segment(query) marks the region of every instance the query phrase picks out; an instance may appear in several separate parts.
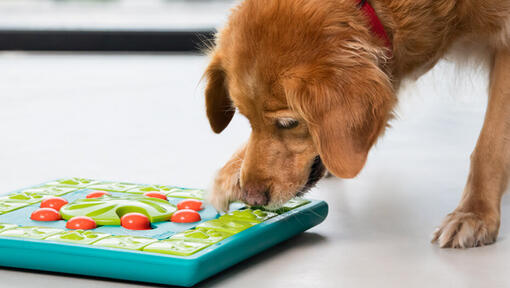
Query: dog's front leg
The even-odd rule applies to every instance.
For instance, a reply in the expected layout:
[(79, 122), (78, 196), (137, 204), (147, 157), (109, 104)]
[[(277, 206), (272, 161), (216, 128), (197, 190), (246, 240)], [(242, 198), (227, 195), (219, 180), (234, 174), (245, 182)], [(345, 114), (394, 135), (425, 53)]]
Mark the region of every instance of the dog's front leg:
[(465, 248), (478, 246), (493, 243), (497, 238), (500, 222), (500, 204), (502, 196), (507, 187), (510, 167), (510, 50), (495, 52), (491, 75), (489, 101), (483, 127), (474, 151), (471, 156), (471, 168), (465, 189), (458, 207), (448, 215), (435, 233), (433, 240), (438, 242), (441, 247)]
[(246, 145), (245, 145), (234, 153), (230, 160), (220, 169), (215, 178), (211, 189), (208, 195), (208, 200), (217, 210), (222, 211), (228, 210), (229, 202), (240, 199), (241, 190), (240, 183), (240, 172), (245, 153)]

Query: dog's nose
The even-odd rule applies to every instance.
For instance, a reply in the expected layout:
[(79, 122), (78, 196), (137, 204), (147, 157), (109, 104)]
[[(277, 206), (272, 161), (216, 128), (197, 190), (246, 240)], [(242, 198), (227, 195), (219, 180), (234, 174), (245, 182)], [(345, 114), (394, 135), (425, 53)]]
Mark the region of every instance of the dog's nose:
[(256, 183), (246, 183), (242, 189), (242, 201), (251, 206), (263, 206), (269, 204), (269, 189), (264, 185)]

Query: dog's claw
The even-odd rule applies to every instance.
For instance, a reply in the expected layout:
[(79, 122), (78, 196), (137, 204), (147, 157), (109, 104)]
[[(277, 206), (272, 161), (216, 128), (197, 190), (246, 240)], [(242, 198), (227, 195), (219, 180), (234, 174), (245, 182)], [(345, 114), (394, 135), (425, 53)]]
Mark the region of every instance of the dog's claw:
[(453, 212), (447, 216), (439, 228), (437, 228), (433, 235), (431, 242), (435, 243), (437, 242), (440, 248), (468, 248), (486, 245), (494, 243), (497, 237), (499, 226), (499, 221), (489, 220), (491, 218), (483, 219), (474, 213), (468, 212)]

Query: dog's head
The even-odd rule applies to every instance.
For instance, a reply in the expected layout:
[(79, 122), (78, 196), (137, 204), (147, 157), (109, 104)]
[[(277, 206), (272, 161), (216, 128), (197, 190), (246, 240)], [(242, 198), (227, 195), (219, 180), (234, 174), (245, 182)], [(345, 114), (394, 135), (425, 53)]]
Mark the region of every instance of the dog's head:
[(241, 200), (253, 205), (278, 205), (303, 192), (316, 183), (323, 175), (326, 168), (338, 177), (351, 178), (357, 175), (364, 166), (369, 150), (386, 126), (395, 102), (395, 98), (391, 82), (381, 68), (384, 57), (384, 48), (370, 33), (366, 18), (357, 8), (355, 4), (339, 7), (341, 1), (290, 0), (268, 1), (246, 0), (234, 11), (227, 25), (218, 35), (215, 48), (211, 52), (211, 61), (205, 74), (207, 80), (206, 95), (207, 116), (214, 132), (219, 133), (227, 126), (234, 114), (236, 108), (251, 121), (252, 132), (246, 148), (240, 174)]

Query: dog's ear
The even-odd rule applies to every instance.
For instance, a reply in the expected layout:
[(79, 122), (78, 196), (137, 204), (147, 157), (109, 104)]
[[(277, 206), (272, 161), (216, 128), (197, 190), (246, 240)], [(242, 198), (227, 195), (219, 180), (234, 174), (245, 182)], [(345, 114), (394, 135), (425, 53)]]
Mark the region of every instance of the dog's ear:
[(235, 111), (227, 91), (225, 79), (225, 72), (221, 64), (221, 60), (218, 54), (212, 56), (211, 62), (204, 73), (207, 83), (205, 91), (206, 105), (206, 111), (209, 122), (212, 129), (215, 133), (219, 133), (226, 128), (234, 115)]
[(361, 66), (349, 72), (345, 69), (339, 69), (333, 72), (329, 66), (323, 70), (316, 67), (301, 67), (292, 73), (294, 77), (288, 78), (283, 84), (289, 106), (301, 116), (307, 124), (311, 136), (318, 152), (328, 170), (338, 177), (345, 178), (354, 178), (363, 167), (370, 149), (384, 129), (392, 114), (395, 98), (392, 86), (387, 76), (375, 66)]

